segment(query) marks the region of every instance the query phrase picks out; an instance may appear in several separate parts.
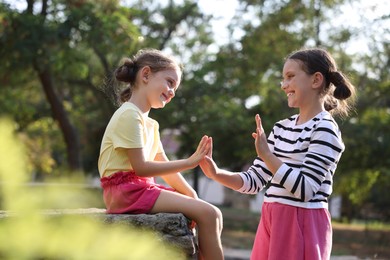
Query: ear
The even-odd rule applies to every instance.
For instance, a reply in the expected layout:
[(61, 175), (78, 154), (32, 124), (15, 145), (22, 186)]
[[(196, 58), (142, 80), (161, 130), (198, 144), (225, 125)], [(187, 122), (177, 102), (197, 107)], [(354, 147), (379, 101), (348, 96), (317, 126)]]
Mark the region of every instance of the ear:
[(313, 76), (312, 81), (312, 87), (316, 89), (322, 87), (324, 82), (324, 78), (323, 74), (319, 72), (315, 72), (312, 76)]
[(149, 66), (146, 66), (142, 68), (140, 72), (141, 79), (144, 83), (148, 83), (151, 73), (151, 70)]

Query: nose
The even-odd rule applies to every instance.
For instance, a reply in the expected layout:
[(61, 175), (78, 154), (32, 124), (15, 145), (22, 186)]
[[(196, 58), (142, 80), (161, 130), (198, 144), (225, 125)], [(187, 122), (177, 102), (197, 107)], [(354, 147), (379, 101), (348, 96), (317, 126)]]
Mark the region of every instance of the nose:
[(280, 85), (281, 89), (287, 88), (286, 87), (288, 83), (286, 81), (282, 80), (280, 83)]
[(169, 95), (172, 99), (175, 95), (175, 91), (173, 89), (169, 89), (168, 92)]

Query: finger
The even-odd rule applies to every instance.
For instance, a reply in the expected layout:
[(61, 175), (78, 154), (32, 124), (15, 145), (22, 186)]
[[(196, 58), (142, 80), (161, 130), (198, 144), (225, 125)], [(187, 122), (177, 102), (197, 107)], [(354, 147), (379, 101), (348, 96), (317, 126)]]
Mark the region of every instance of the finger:
[(201, 139), (200, 142), (201, 145), (202, 143), (202, 147), (204, 145), (207, 140), (207, 136), (204, 135)]
[(203, 137), (199, 142), (196, 150), (199, 150), (201, 148), (203, 141)]
[(205, 146), (207, 146), (207, 142), (208, 138), (206, 135), (202, 137), (199, 143), (197, 151), (198, 149), (201, 153), (202, 152), (205, 150)]
[(205, 137), (205, 147), (206, 153), (210, 153), (209, 152), (211, 148), (210, 137), (206, 136)]
[(209, 154), (211, 148), (210, 147), (210, 137), (206, 136), (205, 140), (204, 141), (204, 146), (203, 146), (201, 151), (199, 151), (203, 154), (201, 155), (205, 155)]
[(212, 157), (213, 147), (213, 142), (212, 137), (209, 137), (210, 145), (210, 150), (208, 154), (211, 158)]
[(262, 130), (263, 130), (261, 117), (259, 115), (258, 120), (258, 128)]
[(256, 123), (256, 127), (259, 128), (261, 127), (261, 120), (259, 114), (256, 114), (255, 119)]

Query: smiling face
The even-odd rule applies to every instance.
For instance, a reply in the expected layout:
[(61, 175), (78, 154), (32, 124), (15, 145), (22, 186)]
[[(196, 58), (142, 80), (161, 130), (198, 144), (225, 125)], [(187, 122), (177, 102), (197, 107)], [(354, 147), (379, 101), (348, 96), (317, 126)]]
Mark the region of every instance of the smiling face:
[(180, 83), (181, 73), (179, 69), (167, 69), (169, 70), (164, 70), (153, 73), (151, 73), (149, 79), (147, 89), (148, 87), (148, 93), (147, 98), (151, 108), (162, 108), (171, 101), (174, 96), (177, 89)]
[(283, 69), (283, 81), (281, 82), (281, 86), (282, 90), (286, 93), (288, 99), (288, 103), (289, 107), (296, 108), (302, 108), (310, 105), (315, 96), (318, 96), (318, 92), (317, 88), (313, 87), (313, 83), (314, 75), (310, 75), (305, 72), (302, 68), (302, 64), (299, 60), (288, 59), (285, 63)]

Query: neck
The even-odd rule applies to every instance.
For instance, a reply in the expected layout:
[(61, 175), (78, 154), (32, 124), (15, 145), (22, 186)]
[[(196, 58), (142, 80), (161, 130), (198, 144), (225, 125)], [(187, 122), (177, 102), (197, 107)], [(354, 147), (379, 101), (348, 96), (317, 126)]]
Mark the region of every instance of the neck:
[(145, 101), (145, 99), (138, 97), (136, 93), (134, 93), (131, 97), (128, 102), (132, 103), (140, 109), (144, 114), (148, 114), (151, 108), (149, 104)]
[(296, 123), (297, 125), (305, 123), (321, 112), (326, 110), (324, 108), (321, 104), (321, 106), (313, 107), (312, 107), (309, 109), (300, 109), (299, 113), (299, 117)]

